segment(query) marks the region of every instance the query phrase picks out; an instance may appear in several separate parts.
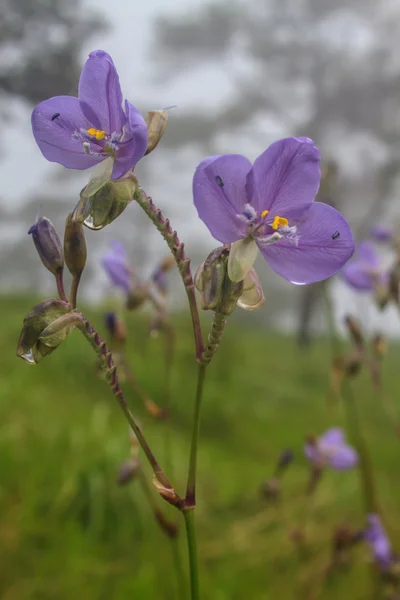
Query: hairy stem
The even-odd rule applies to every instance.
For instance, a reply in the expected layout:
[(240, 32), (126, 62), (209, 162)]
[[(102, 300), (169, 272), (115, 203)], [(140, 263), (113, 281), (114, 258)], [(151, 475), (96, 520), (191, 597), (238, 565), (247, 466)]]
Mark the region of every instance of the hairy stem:
[(105, 343), (87, 319), (83, 319), (83, 322), (77, 327), (92, 346), (101, 362), (105, 374), (106, 380), (111, 387), (112, 391), (125, 415), (131, 428), (135, 434), (142, 449), (153, 470), (155, 477), (155, 481), (159, 482), (157, 488), (160, 494), (165, 499), (172, 504), (179, 506), (180, 499), (175, 492), (153, 454), (147, 442), (139, 425), (138, 425), (129, 408), (118, 380), (116, 369), (112, 356)]
[(194, 335), (196, 358), (199, 360), (203, 352), (204, 348), (193, 279), (190, 266), (190, 260), (185, 256), (184, 249), (184, 245), (179, 239), (176, 231), (172, 229), (169, 220), (163, 216), (160, 210), (156, 208), (152, 201), (139, 186), (135, 191), (134, 198), (138, 203), (154, 224), (166, 242), (175, 260), (183, 282), (189, 303), (192, 321)]

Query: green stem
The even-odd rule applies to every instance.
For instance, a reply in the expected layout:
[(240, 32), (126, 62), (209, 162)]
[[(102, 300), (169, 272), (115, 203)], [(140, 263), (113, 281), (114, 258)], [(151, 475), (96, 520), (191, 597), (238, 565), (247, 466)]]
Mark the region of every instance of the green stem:
[(140, 427), (136, 422), (128, 406), (122, 390), (120, 386), (114, 362), (112, 356), (105, 343), (87, 319), (83, 318), (83, 322), (78, 327), (81, 332), (91, 345), (95, 351), (101, 362), (105, 374), (106, 380), (110, 386), (120, 406), (124, 413), (131, 428), (135, 434), (141, 447), (153, 470), (156, 480), (161, 487), (157, 488), (161, 496), (169, 502), (177, 506), (180, 504), (180, 499), (174, 490), (154, 456), (146, 440)]
[(327, 282), (322, 282), (321, 284), (323, 297), (325, 306), (325, 312), (328, 329), (329, 339), (330, 339), (332, 359), (334, 359), (339, 354), (340, 350), (340, 341), (337, 334), (335, 323), (334, 313), (332, 300), (329, 291)]
[(198, 373), (193, 424), (192, 428), (191, 445), (187, 483), (185, 503), (189, 508), (194, 508), (196, 504), (196, 482), (197, 460), (198, 441), (199, 437), (200, 423), (201, 405), (207, 364), (198, 364)]
[(186, 580), (183, 568), (182, 556), (181, 556), (179, 536), (177, 536), (174, 538), (170, 537), (172, 558), (175, 572), (179, 600), (187, 600), (186, 587)]
[(380, 513), (380, 510), (377, 498), (376, 487), (374, 481), (372, 466), (367, 445), (363, 436), (357, 405), (352, 389), (349, 382), (345, 381), (343, 385), (342, 394), (344, 404), (348, 430), (353, 440), (359, 455), (359, 470), (361, 481), (362, 491), (366, 513)]
[(163, 216), (160, 210), (156, 208), (150, 197), (149, 198), (139, 186), (135, 191), (134, 198), (138, 203), (154, 224), (166, 242), (175, 260), (183, 282), (189, 303), (192, 321), (194, 335), (196, 358), (199, 360), (204, 350), (204, 347), (193, 279), (190, 266), (190, 259), (186, 258), (184, 251), (184, 245), (179, 239), (176, 231), (173, 230), (168, 219)]
[(80, 281), (82, 273), (82, 270), (78, 273), (73, 275), (70, 291), (70, 304), (73, 309), (75, 309), (77, 304), (77, 295)]
[(193, 509), (183, 510), (183, 514), (185, 522), (187, 539), (189, 560), (190, 574), (191, 600), (200, 600), (199, 587), (198, 560), (197, 555), (196, 533), (195, 528), (195, 513)]

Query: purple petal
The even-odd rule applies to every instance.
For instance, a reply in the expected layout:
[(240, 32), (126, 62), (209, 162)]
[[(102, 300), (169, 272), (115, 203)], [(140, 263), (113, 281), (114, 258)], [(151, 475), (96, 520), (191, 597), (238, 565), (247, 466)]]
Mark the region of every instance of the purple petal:
[(81, 128), (86, 130), (91, 126), (82, 112), (78, 98), (67, 96), (57, 96), (49, 99), (39, 104), (34, 110), (31, 118), (33, 134), (38, 145), (44, 157), (49, 161), (59, 163), (68, 168), (84, 170), (95, 165), (104, 159), (90, 155), (84, 153), (83, 141), (74, 137), (74, 133), (79, 132)]
[(344, 281), (349, 285), (359, 291), (371, 292), (374, 288), (374, 279), (372, 275), (368, 273), (363, 264), (359, 260), (354, 260), (345, 265), (341, 271), (340, 274)]
[(245, 187), (246, 177), (251, 168), (251, 163), (243, 156), (234, 154), (206, 158), (196, 169), (193, 181), (193, 189), (194, 203), (197, 209), (199, 216), (207, 226), (213, 236), (222, 243), (230, 243), (238, 240), (246, 236), (246, 224), (236, 216), (243, 211), (246, 203), (246, 196)]
[(125, 117), (122, 107), (122, 94), (120, 86), (118, 74), (111, 58), (106, 52), (99, 50), (91, 53), (83, 68), (80, 79), (78, 95), (81, 103), (83, 112), (92, 125), (98, 129), (103, 130), (109, 135), (115, 132), (121, 131), (125, 121)]
[(371, 242), (367, 241), (363, 241), (358, 244), (357, 251), (357, 259), (362, 261), (365, 265), (371, 268), (375, 268), (379, 266), (379, 260), (378, 255), (374, 246)]
[(329, 462), (330, 466), (336, 469), (341, 470), (346, 470), (352, 468), (357, 464), (358, 460), (358, 454), (354, 449), (344, 443), (343, 445), (338, 446), (336, 451), (329, 457)]
[(303, 221), (297, 224), (297, 230), (299, 237), (297, 245), (293, 242), (283, 238), (274, 244), (266, 245), (259, 244), (259, 248), (269, 265), (280, 275), (293, 283), (302, 284), (307, 284), (326, 279), (338, 271), (351, 257), (354, 251), (354, 240), (350, 229), (345, 219), (331, 206), (316, 201), (305, 213)]
[(116, 154), (114, 166), (111, 178), (115, 180), (120, 178), (136, 165), (146, 152), (148, 143), (148, 130), (144, 119), (140, 112), (129, 102), (125, 100), (125, 109), (127, 120), (125, 125), (124, 138), (118, 150)]
[(378, 224), (374, 225), (370, 228), (370, 234), (376, 241), (381, 242), (385, 242), (390, 241), (392, 237), (392, 233), (391, 229), (385, 226)]
[(374, 554), (375, 560), (380, 564), (382, 568), (387, 568), (390, 564), (392, 560), (392, 549), (390, 541), (383, 527), (379, 516), (375, 514), (370, 514), (368, 517), (369, 525), (364, 534), (365, 538), (369, 543)]
[(270, 210), (272, 217), (276, 215), (290, 219), (304, 211), (313, 201), (318, 191), (320, 182), (320, 152), (309, 138), (288, 138), (277, 141), (273, 144), (255, 160), (252, 170), (248, 175), (246, 187), (250, 202), (259, 214), (264, 210)]
[(320, 454), (318, 451), (317, 445), (315, 444), (306, 444), (304, 447), (304, 451), (305, 455), (309, 460), (313, 462), (317, 462), (320, 458)]
[(344, 437), (343, 430), (340, 428), (332, 428), (328, 430), (324, 433), (324, 434), (320, 436), (319, 440), (326, 443), (331, 444), (340, 444), (344, 442)]

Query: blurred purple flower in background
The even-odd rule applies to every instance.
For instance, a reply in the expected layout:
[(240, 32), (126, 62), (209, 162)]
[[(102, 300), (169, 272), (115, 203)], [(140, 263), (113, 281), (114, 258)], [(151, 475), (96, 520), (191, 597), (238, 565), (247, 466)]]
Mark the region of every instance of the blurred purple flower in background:
[(376, 561), (384, 570), (389, 567), (393, 558), (393, 554), (390, 541), (382, 525), (380, 517), (375, 514), (371, 514), (367, 517), (369, 525), (364, 533), (364, 538), (370, 545)]
[(356, 290), (362, 292), (369, 292), (375, 290), (377, 287), (386, 283), (388, 278), (386, 273), (383, 273), (380, 267), (378, 255), (374, 246), (370, 241), (363, 241), (358, 244), (355, 258), (343, 267), (340, 274), (346, 283)]
[(101, 261), (102, 265), (111, 281), (114, 285), (121, 288), (127, 294), (130, 292), (132, 284), (132, 271), (129, 265), (126, 251), (123, 245), (117, 241), (112, 241), (112, 249), (107, 253), (102, 256)]
[(305, 284), (326, 279), (339, 270), (353, 254), (354, 243), (351, 231), (345, 219), (331, 206), (314, 201), (320, 182), (320, 152), (309, 138), (285, 138), (274, 143), (251, 164), (246, 157), (234, 154), (208, 157), (197, 167), (193, 182), (194, 202), (199, 215), (215, 238), (225, 244), (232, 243), (228, 266), (228, 274), (232, 281), (241, 281), (254, 263), (259, 249), (271, 268), (292, 283)]
[(318, 438), (307, 443), (304, 449), (306, 457), (313, 463), (319, 466), (329, 466), (338, 470), (345, 470), (350, 469), (356, 465), (358, 461), (358, 454), (353, 448), (346, 443), (342, 429), (338, 428), (331, 428)]
[(387, 242), (391, 240), (393, 234), (392, 230), (388, 227), (378, 224), (376, 224), (371, 227), (369, 231), (371, 237), (375, 240), (379, 242)]
[(148, 130), (144, 119), (138, 110), (126, 100), (122, 110), (122, 95), (118, 75), (111, 57), (104, 51), (98, 50), (91, 53), (83, 68), (79, 82), (78, 97), (66, 96), (53, 97), (39, 104), (32, 113), (32, 128), (35, 139), (42, 153), (47, 160), (59, 163), (68, 168), (81, 170), (89, 168), (109, 158), (105, 169), (110, 179), (119, 179), (137, 164), (146, 152), (148, 140)]

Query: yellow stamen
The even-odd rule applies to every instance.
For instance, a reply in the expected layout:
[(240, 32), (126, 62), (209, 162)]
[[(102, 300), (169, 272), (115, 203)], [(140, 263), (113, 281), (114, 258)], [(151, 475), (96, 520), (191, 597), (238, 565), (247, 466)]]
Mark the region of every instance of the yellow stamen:
[(289, 223), (287, 219), (283, 217), (275, 216), (274, 220), (271, 226), (274, 230), (277, 230), (279, 226), (280, 227), (286, 226)]
[(262, 210), (260, 217), (261, 215), (261, 218), (265, 217), (269, 212), (268, 210), (264, 210), (263, 212)]
[(97, 141), (98, 140), (102, 140), (104, 139), (106, 135), (104, 131), (103, 130), (99, 130), (94, 128), (91, 128), (87, 130), (87, 133), (91, 136), (95, 137)]

